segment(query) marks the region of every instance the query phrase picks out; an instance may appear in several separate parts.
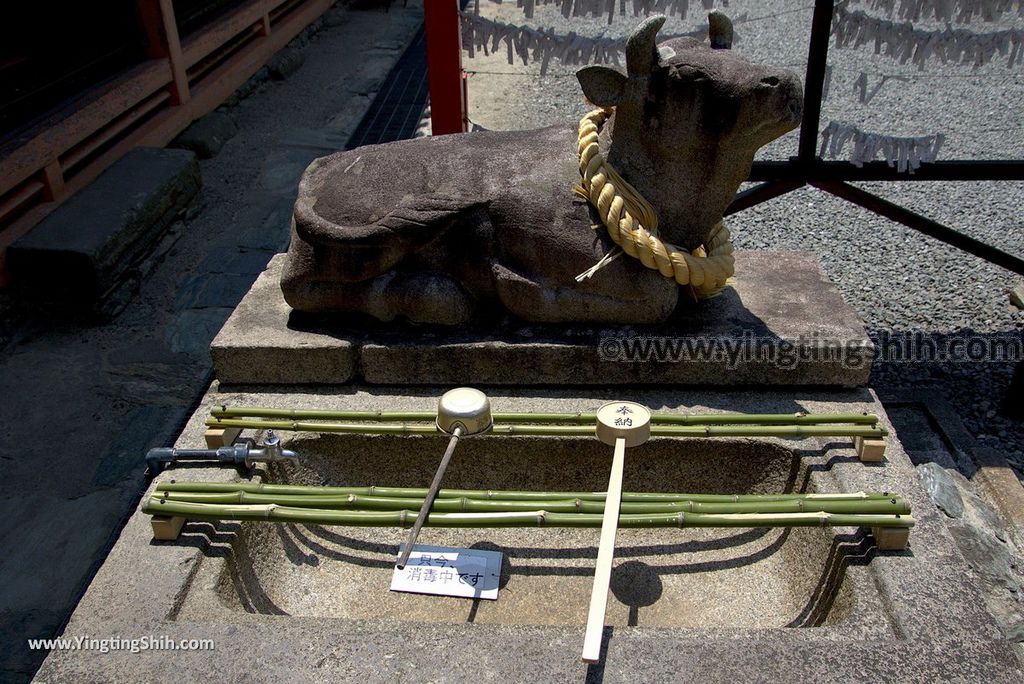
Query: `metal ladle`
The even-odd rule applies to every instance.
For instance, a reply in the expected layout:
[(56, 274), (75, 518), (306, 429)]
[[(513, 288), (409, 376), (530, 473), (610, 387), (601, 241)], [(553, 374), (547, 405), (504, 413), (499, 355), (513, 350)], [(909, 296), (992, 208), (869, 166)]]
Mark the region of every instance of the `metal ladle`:
[(434, 476), (432, 483), (424, 499), (413, 527), (396, 565), (399, 569), (403, 569), (407, 563), (419, 533), (428, 515), (438, 491), (442, 480), (460, 437), (481, 434), (490, 430), (493, 424), (489, 400), (485, 394), (473, 388), (457, 388), (447, 392), (439, 399), (436, 424), (440, 431), (452, 436)]

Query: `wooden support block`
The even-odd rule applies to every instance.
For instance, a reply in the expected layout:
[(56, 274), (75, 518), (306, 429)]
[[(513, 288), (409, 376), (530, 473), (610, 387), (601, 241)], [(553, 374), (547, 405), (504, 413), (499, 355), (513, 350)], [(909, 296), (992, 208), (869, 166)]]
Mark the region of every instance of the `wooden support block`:
[(905, 549), (909, 540), (910, 528), (899, 528), (875, 527), (870, 529), (875, 539), (878, 550), (901, 550)]
[(66, 194), (64, 182), (63, 170), (59, 161), (54, 160), (45, 166), (42, 170), (45, 188), (45, 198), (50, 201), (56, 200), (62, 198)]
[(241, 432), (241, 428), (234, 427), (218, 428), (211, 427), (207, 429), (204, 435), (207, 447), (213, 449), (233, 444)]
[(886, 444), (884, 438), (871, 438), (855, 437), (854, 443), (859, 459), (863, 462), (880, 462), (883, 460)]
[(1024, 282), (1020, 282), (1008, 292), (1011, 303), (1018, 309), (1024, 310)]
[(177, 539), (184, 524), (186, 519), (183, 517), (172, 516), (154, 515), (151, 519), (154, 540), (172, 541)]

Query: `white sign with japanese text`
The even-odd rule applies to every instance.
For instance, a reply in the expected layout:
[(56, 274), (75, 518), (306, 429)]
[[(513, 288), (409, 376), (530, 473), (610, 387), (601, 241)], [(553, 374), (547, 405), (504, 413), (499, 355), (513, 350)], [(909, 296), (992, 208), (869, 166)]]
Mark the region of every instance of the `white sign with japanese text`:
[(395, 567), (390, 589), (394, 591), (494, 600), (498, 598), (499, 582), (503, 555), (499, 552), (485, 550), (416, 545), (413, 550), (404, 569)]

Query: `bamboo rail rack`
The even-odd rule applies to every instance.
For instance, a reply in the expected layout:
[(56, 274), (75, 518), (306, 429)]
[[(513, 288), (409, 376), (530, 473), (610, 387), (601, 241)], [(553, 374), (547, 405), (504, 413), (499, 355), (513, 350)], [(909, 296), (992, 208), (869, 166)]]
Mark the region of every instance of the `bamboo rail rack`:
[[(253, 483), (215, 483), (161, 482), (142, 508), (152, 516), (155, 539), (175, 539), (186, 519), (215, 520), (256, 520), (354, 526), (406, 526), (412, 513), (423, 505), (427, 489), (398, 487), (318, 487)], [(889, 492), (872, 493), (739, 495), (640, 493), (622, 493), (617, 516), (621, 527), (735, 527), (854, 526), (872, 529), (880, 549), (904, 549), (913, 521), (907, 501)], [(550, 492), (441, 489), (430, 506), (426, 526), (483, 527), (601, 527), (604, 515), (606, 492)], [(816, 436), (854, 436), (862, 460), (880, 460), (888, 430), (879, 424), (878, 416), (867, 413), (813, 414), (800, 412), (793, 414), (650, 414), (650, 434), (676, 437), (763, 436), (797, 438)], [(441, 434), (432, 411), (372, 411), (220, 406), (213, 407), (206, 423), (222, 437), (229, 431), (233, 440), (243, 428), (365, 434), (421, 435)], [(597, 414), (583, 411), (568, 413), (493, 412), (493, 435), (593, 436)]]
[[(426, 491), (420, 488), (384, 487), (328, 487), (253, 483), (161, 482), (143, 504), (142, 512), (151, 515), (155, 539), (175, 540), (186, 520), (223, 520), (351, 526), (410, 527)], [(850, 526), (871, 529), (880, 548), (902, 549), (915, 522), (909, 505), (900, 495), (888, 492), (728, 495), (677, 493), (623, 492), (618, 526), (626, 528), (694, 527), (741, 528)], [(540, 527), (601, 528), (604, 515), (605, 492), (560, 492), (441, 489), (433, 504), (425, 526), (471, 528)]]
[[(785, 414), (746, 414), (734, 413), (712, 414), (686, 414), (652, 413), (653, 424), (700, 425), (746, 424), (751, 425), (790, 425), (845, 424), (875, 426), (878, 422), (878, 415), (866, 413), (842, 413), (820, 414), (801, 413)], [(317, 420), (365, 421), (372, 422), (407, 421), (429, 422), (435, 419), (436, 413), (432, 411), (337, 411), (318, 409), (282, 409), (258, 407), (230, 407), (223, 405), (211, 409), (211, 417), (218, 420), (252, 417), (259, 418), (276, 418), (296, 421), (308, 419)], [(596, 420), (596, 412), (555, 413), (515, 412), (494, 412), (493, 417), (496, 422), (565, 423), (593, 425)]]
[[(860, 460), (867, 462), (877, 462), (883, 459), (887, 429), (879, 425), (877, 415), (865, 413), (817, 414), (802, 413), (788, 414), (685, 414), (653, 413), (651, 420), (651, 435), (663, 437), (770, 437), (796, 439), (812, 437), (852, 437)], [(287, 409), (260, 407), (230, 407), (222, 405), (211, 408), (206, 437), (208, 446), (215, 448), (232, 442), (243, 429), (354, 434), (427, 435), (442, 434), (433, 423), (435, 413), (428, 411), (370, 411), (306, 409)], [(554, 436), (569, 437), (593, 435), (596, 414), (589, 412), (559, 413), (495, 412), (491, 434), (505, 436)]]
[[(888, 434), (885, 428), (860, 425), (665, 425), (654, 424), (651, 429), (652, 436), (682, 437), (728, 437), (755, 436), (797, 438), (821, 436), (840, 437), (882, 438)], [(253, 419), (208, 419), (205, 424), (210, 427), (252, 429), (260, 430), (267, 429), (300, 432), (317, 432), (363, 434), (429, 435), (444, 434), (431, 424), (397, 423), (346, 423)], [(593, 436), (594, 428), (584, 424), (573, 425), (531, 424), (496, 424), (491, 431), (492, 435), (523, 436)]]

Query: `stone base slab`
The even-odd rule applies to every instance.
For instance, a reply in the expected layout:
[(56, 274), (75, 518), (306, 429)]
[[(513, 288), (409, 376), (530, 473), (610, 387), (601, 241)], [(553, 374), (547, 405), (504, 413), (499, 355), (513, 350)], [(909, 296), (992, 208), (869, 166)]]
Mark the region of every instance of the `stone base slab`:
[[(883, 464), (861, 464), (848, 439), (760, 440), (652, 440), (626, 456), (635, 465), (666, 441), (673, 452), (664, 455), (708, 491), (717, 491), (746, 467), (735, 460), (752, 449), (790, 452), (770, 475), (789, 479), (784, 490), (900, 492), (910, 504), (916, 521), (907, 550), (885, 551), (858, 529), (793, 530), (783, 546), (815, 533), (835, 538), (831, 561), (815, 567), (822, 579), (801, 589), (811, 600), (794, 624), (738, 627), (658, 625), (659, 605), (689, 597), (696, 610), (709, 611), (705, 592), (673, 593), (671, 584), (695, 575), (712, 584), (731, 568), (769, 568), (785, 550), (769, 545), (761, 552), (756, 531), (736, 530), (723, 545), (731, 562), (725, 567), (653, 561), (649, 566), (667, 585), (658, 603), (639, 606), (637, 626), (625, 626), (626, 615), (611, 611), (601, 663), (590, 670), (579, 662), (585, 619), (556, 624), (486, 622), (489, 612), (507, 613), (521, 597), (520, 587), (546, 577), (591, 577), (598, 531), (585, 540), (566, 538), (563, 556), (541, 576), (517, 572), (491, 605), (460, 604), (463, 620), (414, 619), (412, 595), (392, 595), (386, 581), (357, 599), (359, 606), (398, 605), (369, 619), (342, 618), (338, 590), (356, 573), (392, 563), (405, 531), (373, 528), (373, 544), (353, 537), (366, 529), (257, 523), (187, 523), (177, 542), (153, 541), (149, 515), (134, 514), (68, 622), (64, 637), (155, 634), (174, 639), (213, 639), (216, 651), (157, 651), (142, 658), (128, 651), (52, 651), (37, 676), (40, 681), (89, 681), (223, 679), (256, 671), (267, 679), (399, 681), (414, 668), (419, 679), (475, 681), (501, 671), (505, 681), (582, 681), (604, 671), (606, 681), (665, 680), (682, 671), (699, 681), (860, 681), (877, 672), (887, 681), (950, 681), (1020, 682), (1021, 666), (1012, 644), (1000, 638), (965, 562), (895, 435), (891, 431)], [(867, 389), (814, 392), (781, 388), (772, 392), (658, 389), (545, 389), (487, 388), (495, 411), (583, 411), (614, 399), (632, 399), (661, 412), (876, 412), (885, 426), (893, 429), (876, 397)], [(264, 479), (326, 484), (406, 484), (408, 480), (427, 482), (445, 442), (439, 437), (333, 435), (329, 438), (284, 433), (286, 445), (300, 450), (301, 468), (261, 472)], [(593, 449), (593, 438), (481, 438), (463, 444), (453, 462), (452, 487), (476, 468), (492, 486), (548, 477), (548, 487), (572, 489), (589, 486), (607, 476), (583, 467), (578, 452)], [(209, 409), (220, 404), (324, 409), (407, 410), (432, 409), (444, 388), (271, 388), (233, 393), (214, 384), (188, 423), (176, 446), (201, 447)], [(519, 566), (539, 562), (553, 553), (538, 548), (563, 532), (522, 528), (501, 547)], [(723, 601), (754, 601), (787, 575), (804, 573), (813, 555), (748, 585), (735, 585)], [(233, 470), (183, 466), (161, 473), (159, 480), (234, 481), (240, 476)], [(666, 530), (666, 546), (631, 545), (628, 530), (617, 543), (617, 565), (636, 564), (636, 553), (680, 552)], [(282, 568), (303, 581), (288, 582), (267, 572), (265, 546), (247, 547), (253, 539), (274, 547)], [(540, 616), (579, 597), (530, 594)], [(533, 460), (531, 471), (507, 467), (506, 454)], [(454, 600), (426, 597), (420, 601), (452, 613)], [(815, 620), (816, 614), (832, 615), (848, 602), (851, 610), (832, 620)], [(312, 607), (306, 615), (283, 609), (302, 600)], [(423, 542), (437, 541), (447, 531), (428, 527)], [(480, 530), (482, 544), (504, 531)], [(335, 474), (324, 481), (303, 477), (320, 471)], [(223, 600), (245, 589), (240, 603)]]
[(808, 385), (854, 387), (867, 383), (874, 349), (860, 320), (807, 252), (738, 252), (736, 282), (717, 297), (684, 307), (667, 323), (656, 326), (607, 326), (502, 324), (492, 332), (410, 325), (399, 320), (388, 324), (357, 316), (314, 317), (291, 311), (278, 286), (285, 256), (275, 256), (210, 346), (217, 378), (224, 384), (340, 384), (355, 381), (386, 385), (446, 384), (535, 385)]

